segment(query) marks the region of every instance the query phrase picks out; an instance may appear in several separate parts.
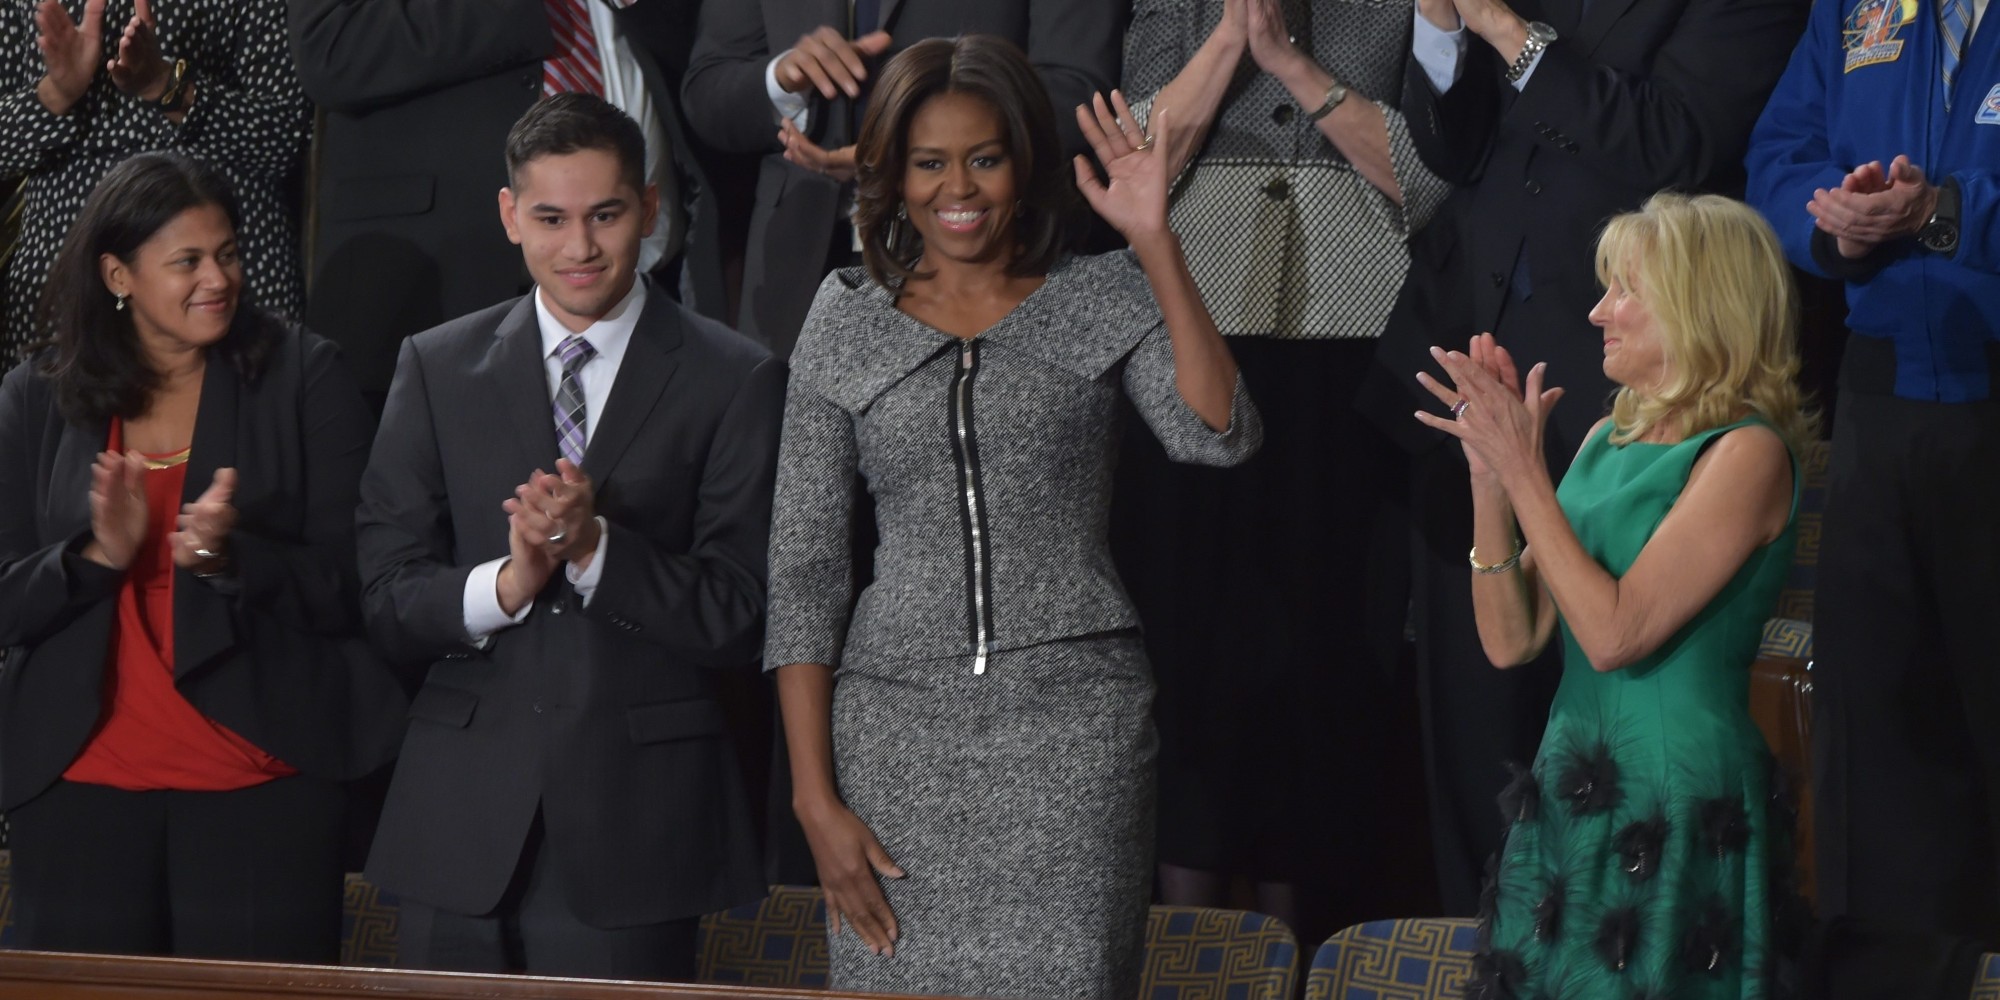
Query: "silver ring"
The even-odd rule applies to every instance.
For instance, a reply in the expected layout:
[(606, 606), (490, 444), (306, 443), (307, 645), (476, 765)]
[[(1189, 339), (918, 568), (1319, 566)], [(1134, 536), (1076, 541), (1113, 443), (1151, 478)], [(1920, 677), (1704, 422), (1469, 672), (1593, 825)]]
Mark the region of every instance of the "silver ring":
[(546, 539), (549, 544), (560, 544), (566, 537), (566, 531), (562, 532), (558, 532), (550, 536)]
[(194, 554), (199, 558), (206, 560), (215, 560), (221, 558), (221, 553), (202, 547), (194, 550)]
[(1469, 408), (1469, 400), (1462, 398), (1451, 407), (1450, 412), (1454, 419), (1460, 418)]

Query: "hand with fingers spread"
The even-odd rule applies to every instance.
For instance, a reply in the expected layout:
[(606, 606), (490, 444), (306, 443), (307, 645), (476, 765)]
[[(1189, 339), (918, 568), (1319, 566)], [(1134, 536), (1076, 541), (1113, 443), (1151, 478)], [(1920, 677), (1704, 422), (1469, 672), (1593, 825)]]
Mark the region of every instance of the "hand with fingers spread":
[(172, 65), (163, 57), (154, 20), (147, 0), (136, 0), (135, 12), (118, 41), (114, 56), (107, 61), (106, 68), (114, 85), (123, 93), (148, 101), (157, 101), (164, 95), (172, 76)]
[(843, 94), (850, 99), (860, 96), (862, 84), (869, 75), (867, 61), (886, 52), (892, 37), (884, 31), (876, 31), (851, 41), (831, 26), (822, 26), (799, 38), (792, 48), (779, 57), (774, 72), (778, 85), (788, 93), (799, 93), (809, 88), (815, 89), (829, 101)]
[(216, 470), (211, 483), (195, 501), (184, 505), (177, 519), (177, 529), (169, 537), (170, 553), (176, 566), (199, 573), (219, 572), (227, 561), (229, 540), (237, 521), (237, 512), (232, 503), (238, 475), (232, 467)]
[(144, 487), (145, 461), (137, 451), (131, 451), (122, 455), (108, 451), (99, 454), (92, 470), (89, 503), (91, 513), (92, 539), (81, 552), (84, 557), (113, 570), (123, 571), (129, 567), (147, 534), (149, 509)]
[(1168, 144), (1171, 131), (1168, 108), (1158, 108), (1153, 116), (1150, 136), (1141, 128), (1121, 92), (1114, 90), (1108, 103), (1102, 94), (1096, 95), (1091, 106), (1078, 106), (1076, 113), (1081, 131), (1105, 170), (1109, 182), (1100, 182), (1086, 157), (1077, 156), (1074, 163), (1077, 185), (1093, 209), (1133, 244), (1167, 233), (1167, 196), (1172, 179), (1167, 172), (1168, 157), (1157, 151)]
[[(1474, 335), (1466, 353), (1473, 363), (1490, 374), (1512, 393), (1519, 394), (1521, 390), (1519, 375), (1510, 353), (1500, 345), (1491, 333)], [(1447, 403), (1447, 408), (1456, 418), (1459, 414), (1458, 404), (1463, 400), (1456, 391), (1443, 389), (1428, 373), (1419, 372), (1417, 378), (1419, 382)], [(1470, 444), (1461, 442), (1474, 479), (1484, 479), (1491, 475), (1490, 468)]]
[(897, 921), (876, 877), (903, 878), (905, 873), (893, 861), (866, 823), (839, 801), (829, 801), (813, 808), (799, 810), (799, 815), (825, 895), (828, 925), (834, 934), (839, 935), (843, 919), (873, 953), (892, 957), (899, 932)]
[(1509, 489), (1523, 476), (1546, 470), (1542, 441), (1549, 412), (1564, 393), (1561, 388), (1542, 388), (1547, 365), (1536, 363), (1519, 388), (1506, 384), (1506, 374), (1513, 369), (1512, 358), (1497, 353), (1497, 344), (1483, 344), (1479, 361), (1468, 354), (1431, 347), (1431, 355), (1441, 364), (1452, 385), (1447, 386), (1427, 373), (1419, 373), (1417, 380), (1453, 413), (1447, 418), (1419, 410), (1415, 416), (1420, 422), (1457, 437), (1464, 446), (1477, 475), (1489, 475)]
[(778, 138), (784, 148), (784, 156), (787, 161), (833, 178), (843, 183), (853, 180), (856, 174), (855, 146), (849, 145), (830, 151), (811, 141), (790, 119), (781, 120)]
[(1936, 211), (1937, 189), (1907, 156), (1898, 155), (1886, 171), (1879, 162), (1866, 163), (1849, 172), (1838, 189), (1816, 189), (1807, 209), (1817, 227), (1835, 237), (1839, 253), (1848, 258), (1861, 258), (1881, 244), (1916, 235)]
[(37, 46), (47, 68), (37, 87), (37, 96), (50, 112), (59, 115), (66, 114), (83, 96), (97, 72), (103, 47), (104, 0), (86, 0), (81, 24), (72, 20), (59, 0), (42, 0), (35, 8), (34, 19), (37, 31)]

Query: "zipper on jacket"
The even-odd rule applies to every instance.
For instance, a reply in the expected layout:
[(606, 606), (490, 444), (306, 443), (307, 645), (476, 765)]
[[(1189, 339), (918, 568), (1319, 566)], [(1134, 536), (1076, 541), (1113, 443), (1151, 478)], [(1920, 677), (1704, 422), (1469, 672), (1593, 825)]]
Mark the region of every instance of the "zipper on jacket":
[(953, 430), (960, 473), (968, 573), (969, 606), (975, 655), (973, 673), (980, 676), (985, 672), (991, 644), (991, 617), (987, 543), (980, 492), (980, 480), (973, 424), (971, 390), (977, 367), (977, 342), (968, 339), (961, 345), (952, 398)]

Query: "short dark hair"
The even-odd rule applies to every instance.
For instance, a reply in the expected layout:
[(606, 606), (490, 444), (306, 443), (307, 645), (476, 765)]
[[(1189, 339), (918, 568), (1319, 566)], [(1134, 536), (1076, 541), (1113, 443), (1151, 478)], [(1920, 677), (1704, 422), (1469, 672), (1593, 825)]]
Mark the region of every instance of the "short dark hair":
[(617, 157), (622, 179), (642, 194), (645, 189), (645, 138), (638, 124), (627, 114), (595, 95), (569, 91), (535, 102), (510, 129), (504, 149), (509, 185), (517, 185), (520, 168), (539, 157), (570, 154), (589, 149), (612, 153)]
[(858, 186), (854, 216), (868, 273), (884, 287), (896, 288), (911, 277), (924, 248), (912, 225), (892, 225), (900, 207), (909, 128), (918, 109), (930, 98), (947, 93), (966, 94), (992, 105), (1003, 121), (1020, 204), (1016, 225), (1019, 250), (1008, 265), (1009, 274), (1043, 274), (1068, 247), (1078, 203), (1072, 172), (1063, 154), (1049, 94), (1026, 56), (1012, 42), (998, 36), (973, 34), (951, 39), (930, 39), (918, 42), (888, 61), (875, 84), (856, 148)]
[[(40, 371), (52, 381), (57, 407), (66, 420), (80, 425), (115, 418), (135, 419), (146, 414), (160, 378), (141, 353), (131, 313), (114, 307), (117, 301), (105, 285), (99, 260), (107, 253), (131, 265), (138, 249), (183, 212), (206, 206), (221, 207), (233, 230), (241, 228), (238, 204), (227, 180), (209, 164), (175, 152), (149, 152), (132, 156), (112, 168), (91, 191), (51, 267), (36, 310), (37, 324), (52, 349), (40, 355)], [(275, 337), (276, 320), (254, 307), (246, 286), (241, 292), (229, 332), (206, 352), (208, 359), (230, 362), (247, 381), (257, 378)]]

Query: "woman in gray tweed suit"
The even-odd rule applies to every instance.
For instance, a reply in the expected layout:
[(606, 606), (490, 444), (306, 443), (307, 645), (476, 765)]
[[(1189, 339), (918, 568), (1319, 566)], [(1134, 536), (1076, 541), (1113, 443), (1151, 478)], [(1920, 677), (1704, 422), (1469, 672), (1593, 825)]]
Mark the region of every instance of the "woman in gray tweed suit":
[[(1153, 138), (1142, 137), (1120, 96), (1077, 114), (1110, 180), (1103, 184), (1080, 157), (1074, 183), (1134, 249), (1091, 259), (1063, 254), (1073, 190), (1045, 92), (1023, 54), (1001, 39), (969, 36), (919, 43), (888, 63), (875, 86), (859, 144), (857, 219), (867, 268), (838, 271), (825, 280), (794, 352), (772, 534), (767, 662), (777, 672), (800, 817), (827, 893), (834, 985), (844, 990), (1129, 1000), (1137, 990), (1150, 881), (1155, 740), (1149, 714), (1152, 684), (1132, 608), (1112, 567), (1105, 536), (1122, 396), (1178, 459), (1221, 466), (1244, 460), (1259, 446), (1261, 425), (1166, 221), (1168, 121), (1155, 114)], [(856, 474), (875, 499), (879, 536), (874, 580), (854, 602), (849, 549)]]

